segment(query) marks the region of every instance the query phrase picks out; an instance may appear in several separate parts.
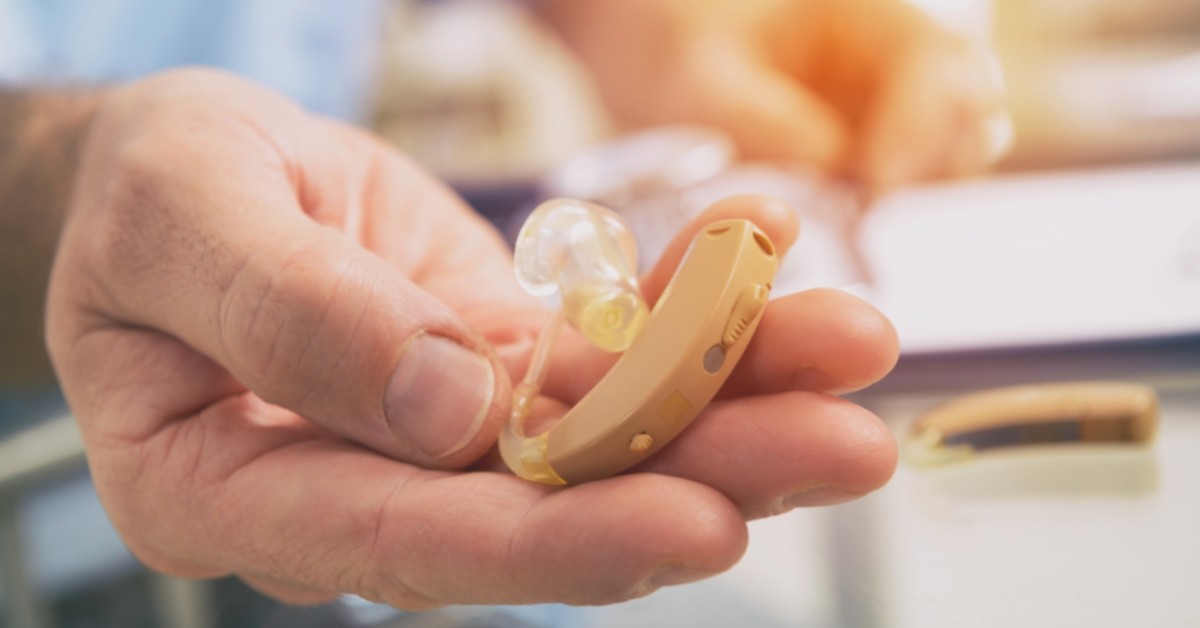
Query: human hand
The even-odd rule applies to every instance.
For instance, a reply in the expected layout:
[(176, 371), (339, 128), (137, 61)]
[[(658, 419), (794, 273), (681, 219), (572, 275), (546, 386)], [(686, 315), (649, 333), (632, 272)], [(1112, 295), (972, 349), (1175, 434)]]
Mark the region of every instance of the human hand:
[(590, 69), (601, 94), (619, 120), (637, 126), (679, 122), (710, 124), (732, 133), (746, 157), (802, 161), (832, 173), (851, 176), (876, 192), (918, 180), (976, 174), (998, 156), (1006, 141), (1001, 89), (983, 55), (959, 38), (939, 28), (913, 7), (899, 0), (556, 0), (542, 4), (544, 14)]
[[(889, 370), (896, 357), (895, 333), (883, 317), (867, 304), (833, 290), (801, 293), (773, 301), (742, 362), (717, 401), (674, 443), (634, 473), (562, 490), (527, 482), (497, 468), (492, 446), (509, 410), (511, 375), (523, 372), (546, 311), (514, 282), (509, 253), (491, 228), (419, 168), (362, 132), (306, 114), (270, 92), (220, 73), (187, 69), (153, 77), (111, 92), (93, 119), (49, 290), (48, 343), (58, 376), (80, 425), (97, 491), (130, 550), (155, 569), (193, 578), (236, 574), (264, 592), (291, 602), (317, 602), (345, 591), (407, 609), (452, 603), (609, 602), (723, 571), (738, 559), (746, 543), (745, 520), (801, 506), (837, 503), (880, 487), (895, 468), (895, 445), (887, 429), (868, 412), (830, 394), (870, 384)], [(719, 204), (681, 236), (643, 283), (651, 302), (661, 292), (692, 233), (707, 221), (731, 215), (752, 218), (785, 250), (796, 238), (796, 214), (768, 199), (745, 196)], [(558, 346), (544, 394), (570, 405), (599, 378), (614, 359), (570, 337)]]

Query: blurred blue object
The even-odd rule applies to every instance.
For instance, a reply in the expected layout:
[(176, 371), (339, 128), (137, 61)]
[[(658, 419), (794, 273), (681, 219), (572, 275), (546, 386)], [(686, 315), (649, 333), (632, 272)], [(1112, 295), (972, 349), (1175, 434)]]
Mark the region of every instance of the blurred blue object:
[(0, 0), (0, 83), (30, 85), (88, 84), (126, 80), (181, 65), (203, 65), (227, 69), (283, 92), (315, 112), (351, 120), (361, 119), (368, 105), (376, 72), (386, 6), (385, 0), (138, 0)]
[(127, 573), (136, 566), (136, 560), (126, 549), (116, 532), (109, 523), (90, 480), (86, 475), (76, 475), (55, 483), (30, 495), (25, 501), (21, 519), (32, 582), (38, 592), (47, 599), (57, 599), (83, 588)]
[(0, 439), (4, 439), (21, 430), (43, 422), (47, 419), (67, 412), (66, 402), (57, 386), (46, 386), (35, 389), (23, 390), (0, 390)]

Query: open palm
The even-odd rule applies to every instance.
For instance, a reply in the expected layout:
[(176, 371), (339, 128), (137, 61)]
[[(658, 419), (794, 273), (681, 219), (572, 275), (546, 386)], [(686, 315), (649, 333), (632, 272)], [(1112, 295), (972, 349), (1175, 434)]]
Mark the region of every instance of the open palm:
[[(737, 561), (746, 543), (745, 519), (849, 499), (882, 485), (896, 464), (889, 432), (870, 413), (829, 394), (861, 387), (884, 375), (896, 358), (892, 327), (868, 305), (836, 291), (810, 291), (773, 301), (745, 357), (715, 403), (671, 446), (630, 474), (579, 486), (557, 489), (526, 482), (496, 467), (493, 447), (508, 413), (511, 380), (523, 371), (545, 310), (516, 286), (508, 253), (496, 234), (448, 191), (400, 155), (359, 131), (309, 116), (274, 94), (225, 75), (189, 69), (161, 75), (111, 93), (94, 120), (51, 284), (47, 337), (58, 374), (83, 432), (93, 476), (106, 509), (131, 549), (152, 567), (190, 577), (236, 574), (267, 593), (292, 601), (317, 601), (345, 591), (410, 609), (450, 603), (599, 602), (620, 600), (722, 571)], [(570, 337), (558, 347), (545, 394), (566, 406), (583, 395), (614, 359)], [(714, 206), (695, 226), (722, 216), (750, 217), (785, 250), (798, 231), (794, 214), (770, 199), (743, 196)], [(691, 236), (684, 232), (643, 283), (649, 300), (659, 295)]]

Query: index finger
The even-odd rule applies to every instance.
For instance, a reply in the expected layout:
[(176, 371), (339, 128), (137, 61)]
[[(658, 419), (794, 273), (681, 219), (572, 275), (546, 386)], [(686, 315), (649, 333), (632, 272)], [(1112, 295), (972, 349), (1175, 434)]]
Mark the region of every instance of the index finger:
[[(816, 290), (770, 300), (759, 329), (720, 395), (724, 397), (801, 390), (844, 392), (871, 384), (889, 371), (898, 357), (898, 343), (893, 327), (881, 313), (866, 302), (836, 290)], [(781, 255), (795, 243), (799, 227), (797, 214), (781, 202), (766, 196), (737, 196), (719, 202), (689, 224), (670, 245), (659, 262), (643, 279), (642, 288), (649, 302), (658, 299), (686, 251), (693, 234), (714, 221), (729, 218), (750, 219), (770, 236)], [(619, 357), (593, 348), (577, 334), (565, 332), (554, 356), (543, 391), (549, 396), (569, 402), (583, 397)]]

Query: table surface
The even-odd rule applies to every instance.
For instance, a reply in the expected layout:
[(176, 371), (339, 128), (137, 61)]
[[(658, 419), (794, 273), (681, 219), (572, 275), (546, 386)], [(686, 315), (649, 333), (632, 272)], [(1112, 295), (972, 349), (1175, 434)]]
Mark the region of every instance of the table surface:
[(1149, 448), (1061, 447), (991, 455), (961, 465), (921, 470), (902, 461), (892, 481), (883, 489), (859, 501), (837, 507), (799, 511), (751, 525), (751, 547), (738, 567), (710, 581), (666, 591), (625, 605), (585, 611), (588, 626), (693, 625), (942, 627), (979, 626), (1200, 626), (1200, 605), (1193, 600), (1200, 577), (1200, 340), (1183, 339), (1152, 344), (904, 359), (890, 378), (856, 400), (877, 412), (899, 436), (916, 414), (955, 394), (995, 385), (1081, 379), (1117, 379), (1144, 382), (1156, 388), (1163, 408), (1158, 440)]

